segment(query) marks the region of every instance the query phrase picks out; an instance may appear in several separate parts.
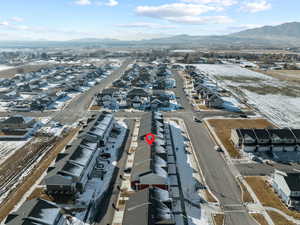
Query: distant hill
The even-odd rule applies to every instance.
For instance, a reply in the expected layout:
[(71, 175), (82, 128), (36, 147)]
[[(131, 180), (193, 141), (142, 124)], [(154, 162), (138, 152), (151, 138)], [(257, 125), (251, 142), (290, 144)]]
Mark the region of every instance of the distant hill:
[(293, 22), (289, 23), (285, 23), (280, 25), (274, 26), (265, 26), (260, 28), (250, 29), (236, 33), (230, 35), (228, 36), (239, 38), (249, 38), (259, 40), (267, 40), (271, 41), (284, 43), (294, 45), (299, 45), (300, 43), (300, 22)]
[(283, 37), (290, 38), (288, 37), (296, 38), (300, 38), (300, 22), (293, 22), (289, 23), (285, 23), (280, 25), (274, 26), (265, 26), (258, 28), (250, 29), (242, 31), (237, 33), (231, 34), (231, 36), (239, 37), (256, 38), (264, 38), (268, 37), (269, 38)]
[(177, 47), (181, 48), (188, 47), (226, 48), (231, 48), (235, 47), (240, 48), (249, 48), (253, 47), (258, 48), (269, 48), (300, 47), (300, 22), (292, 22), (274, 26), (266, 26), (258, 28), (245, 30), (240, 32), (234, 33), (227, 35), (201, 36), (179, 35), (162, 38), (150, 39), (138, 41), (123, 41), (116, 39), (108, 39), (88, 38), (75, 40), (65, 41), (0, 41), (0, 47), (55, 47), (53, 46), (70, 47), (77, 46), (81, 47), (85, 46), (102, 47), (158, 47), (164, 46), (169, 47)]

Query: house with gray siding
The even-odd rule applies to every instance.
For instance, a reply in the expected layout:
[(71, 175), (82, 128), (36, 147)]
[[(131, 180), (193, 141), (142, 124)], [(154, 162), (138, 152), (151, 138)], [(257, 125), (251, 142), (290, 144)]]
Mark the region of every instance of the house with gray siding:
[(248, 152), (285, 152), (300, 151), (299, 145), (300, 133), (300, 129), (292, 129), (288, 128), (280, 129), (266, 128), (268, 129), (231, 129), (231, 140), (235, 147), (243, 151)]

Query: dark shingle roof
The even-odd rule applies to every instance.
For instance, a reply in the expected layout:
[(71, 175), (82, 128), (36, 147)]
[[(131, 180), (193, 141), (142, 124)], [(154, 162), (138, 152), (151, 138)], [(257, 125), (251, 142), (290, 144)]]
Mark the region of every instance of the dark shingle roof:
[(126, 203), (125, 213), (124, 216), (123, 225), (148, 225), (149, 221), (149, 216), (148, 214), (150, 206), (149, 197), (149, 189), (147, 188), (145, 189), (137, 192), (131, 195), (129, 200)]
[(40, 225), (44, 224), (51, 225), (55, 225), (57, 221), (56, 220), (57, 218), (61, 216), (60, 209), (54, 203), (41, 199), (34, 199), (32, 200), (26, 201), (18, 210), (10, 215), (5, 222), (6, 225)]
[(268, 129), (268, 133), (269, 132), (271, 137), (278, 137), (282, 139), (295, 139), (295, 137), (293, 133), (292, 133), (290, 129)]
[(287, 176), (284, 176), (284, 178), (291, 191), (300, 191), (300, 173), (287, 173)]

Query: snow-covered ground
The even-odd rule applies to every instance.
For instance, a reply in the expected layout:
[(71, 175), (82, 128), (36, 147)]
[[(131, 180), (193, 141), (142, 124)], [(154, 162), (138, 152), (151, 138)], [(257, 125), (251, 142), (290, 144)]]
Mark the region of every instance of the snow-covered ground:
[(15, 151), (19, 149), (24, 146), (24, 145), (30, 141), (30, 138), (29, 140), (21, 141), (0, 141), (0, 164), (8, 158), (15, 153)]
[[(276, 124), (283, 127), (292, 127), (296, 128), (300, 127), (300, 96), (292, 96), (298, 90), (293, 91), (292, 87), (296, 85), (259, 73), (243, 68), (237, 65), (230, 65), (232, 64), (224, 65), (196, 64), (197, 68), (202, 72), (219, 81), (219, 84), (246, 100), (263, 114)], [(267, 93), (268, 89), (267, 88), (271, 89), (275, 88), (276, 93)], [(292, 93), (288, 93), (283, 90), (291, 90)], [(249, 87), (255, 87), (252, 91)], [(266, 93), (262, 93), (265, 87)], [(254, 90), (258, 87), (258, 91)]]
[[(88, 181), (85, 191), (77, 198), (76, 202), (80, 205), (84, 205), (88, 206), (91, 201), (95, 202), (97, 200), (101, 201), (103, 194), (107, 191), (115, 169), (117, 164), (118, 152), (117, 151), (122, 144), (126, 134), (127, 125), (122, 121), (117, 121), (116, 126), (121, 130), (120, 134), (116, 137), (110, 137), (107, 145), (102, 148), (102, 151), (111, 154), (111, 158), (109, 159), (109, 163), (106, 168), (106, 173), (102, 181), (100, 178), (93, 178)], [(87, 224), (82, 222), (84, 217), (86, 217), (87, 211), (85, 210), (78, 213), (74, 216), (78, 219), (74, 219), (74, 223), (70, 223), (73, 225), (78, 225)], [(95, 212), (89, 212), (89, 215), (93, 214)]]
[(182, 135), (182, 129), (175, 121), (170, 121), (170, 125), (172, 133), (172, 137), (176, 148), (176, 158), (181, 160), (177, 160), (177, 166), (182, 186), (181, 185), (182, 189), (185, 200), (185, 209), (187, 214), (188, 220), (189, 225), (206, 225), (210, 224), (206, 214), (200, 203), (202, 198), (197, 190), (201, 185), (195, 177), (195, 171), (194, 173), (195, 168), (193, 168), (191, 156), (190, 154), (186, 154), (185, 150), (186, 146), (184, 138)]
[(245, 106), (241, 104), (235, 97), (231, 96), (229, 97), (222, 97), (223, 101), (224, 101), (223, 106), (226, 110), (233, 112), (238, 112), (242, 110), (239, 110)]
[(13, 68), (13, 67), (5, 65), (1, 65), (0, 63), (0, 71), (9, 69)]

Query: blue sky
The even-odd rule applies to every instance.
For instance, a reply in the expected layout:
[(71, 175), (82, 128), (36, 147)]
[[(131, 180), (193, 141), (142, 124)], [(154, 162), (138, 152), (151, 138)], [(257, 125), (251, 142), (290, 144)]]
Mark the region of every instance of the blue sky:
[(0, 40), (38, 40), (42, 39), (51, 40), (66, 40), (82, 38), (116, 38), (126, 40), (135, 40), (169, 36), (181, 34), (199, 35), (226, 34), (249, 28), (259, 27), (265, 25), (277, 25), (285, 22), (300, 21), (300, 13), (299, 15), (300, 4), (300, 0), (2, 0), (0, 7)]

